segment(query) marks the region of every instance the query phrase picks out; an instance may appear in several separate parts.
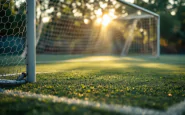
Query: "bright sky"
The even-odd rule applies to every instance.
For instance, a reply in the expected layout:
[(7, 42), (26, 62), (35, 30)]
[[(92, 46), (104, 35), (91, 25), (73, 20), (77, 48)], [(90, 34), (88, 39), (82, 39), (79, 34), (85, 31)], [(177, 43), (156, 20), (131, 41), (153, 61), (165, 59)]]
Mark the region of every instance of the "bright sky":
[[(172, 4), (174, 4), (176, 2), (173, 0), (167, 0)], [(134, 3), (134, 0), (124, 0), (127, 2)], [(143, 0), (144, 2), (148, 2), (150, 0)]]
[(124, 0), (127, 2), (134, 3), (134, 0)]

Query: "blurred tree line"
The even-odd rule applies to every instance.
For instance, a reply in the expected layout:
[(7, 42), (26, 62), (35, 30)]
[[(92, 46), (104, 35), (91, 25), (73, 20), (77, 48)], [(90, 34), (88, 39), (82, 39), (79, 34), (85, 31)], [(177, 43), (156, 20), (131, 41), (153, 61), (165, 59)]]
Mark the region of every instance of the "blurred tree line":
[(183, 53), (184, 55), (185, 51), (185, 0), (148, 0), (148, 2), (145, 1), (147, 0), (135, 0), (135, 4), (136, 4), (150, 10), (159, 14), (161, 18), (161, 40), (161, 53)]

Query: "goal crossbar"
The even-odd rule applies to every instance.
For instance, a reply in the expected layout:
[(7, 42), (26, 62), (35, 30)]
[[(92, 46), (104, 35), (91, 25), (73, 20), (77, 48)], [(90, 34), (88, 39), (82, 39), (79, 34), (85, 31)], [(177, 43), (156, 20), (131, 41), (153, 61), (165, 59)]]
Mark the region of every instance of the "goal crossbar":
[(142, 15), (138, 15), (132, 14), (133, 15), (129, 15), (125, 17), (116, 18), (118, 19), (125, 20), (136, 19), (140, 19), (149, 18), (153, 18), (154, 16), (146, 14)]
[(159, 14), (158, 14), (146, 9), (134, 4), (127, 2), (123, 0), (116, 0), (118, 1), (129, 6), (140, 10), (148, 14), (154, 15), (156, 17), (160, 17)]

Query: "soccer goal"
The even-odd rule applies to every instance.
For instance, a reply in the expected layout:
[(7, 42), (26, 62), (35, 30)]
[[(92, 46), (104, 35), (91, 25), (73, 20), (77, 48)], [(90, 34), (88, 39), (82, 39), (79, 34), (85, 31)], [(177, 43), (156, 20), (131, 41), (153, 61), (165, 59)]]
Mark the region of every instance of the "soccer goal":
[[(55, 58), (59, 57), (62, 55), (78, 56), (93, 55), (106, 55), (129, 56), (147, 56), (160, 57), (160, 16), (157, 14), (131, 3), (126, 2), (122, 0), (80, 0), (78, 1), (72, 0), (2, 0), (0, 2), (0, 56), (1, 60), (0, 65), (0, 83), (14, 83), (35, 82), (35, 67), (36, 55), (43, 57), (55, 56)], [(50, 59), (45, 61), (52, 61), (53, 58)]]

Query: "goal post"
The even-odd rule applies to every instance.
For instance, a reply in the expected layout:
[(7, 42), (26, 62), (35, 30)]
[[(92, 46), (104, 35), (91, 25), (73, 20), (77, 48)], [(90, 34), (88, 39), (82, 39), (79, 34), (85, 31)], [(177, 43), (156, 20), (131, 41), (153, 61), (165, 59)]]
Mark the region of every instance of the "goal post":
[(36, 9), (36, 0), (27, 0), (27, 81), (30, 82), (36, 82), (36, 72), (35, 74), (36, 68), (36, 41), (35, 43), (36, 39), (36, 20), (35, 16), (36, 12), (35, 7)]
[(159, 58), (160, 58), (160, 16), (158, 16), (157, 19), (157, 53), (156, 57)]

